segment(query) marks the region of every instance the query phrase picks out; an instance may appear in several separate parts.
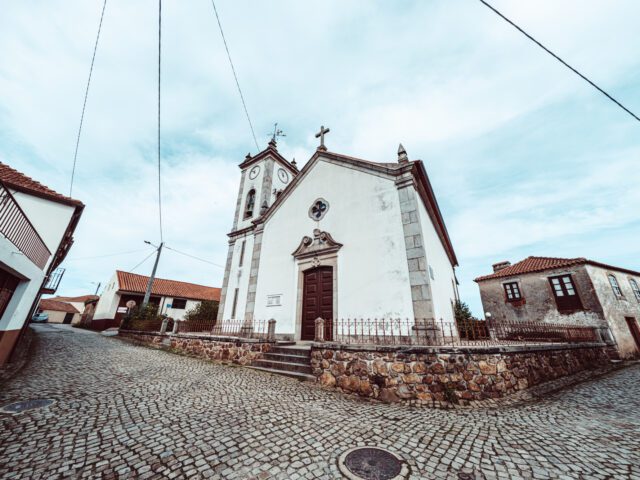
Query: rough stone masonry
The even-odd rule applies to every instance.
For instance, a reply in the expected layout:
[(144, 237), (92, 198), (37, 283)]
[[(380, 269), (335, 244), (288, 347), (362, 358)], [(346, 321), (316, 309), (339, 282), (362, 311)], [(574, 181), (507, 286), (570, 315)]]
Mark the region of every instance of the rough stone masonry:
[(446, 401), (456, 403), (500, 398), (538, 384), (589, 369), (595, 369), (606, 365), (610, 362), (605, 349), (601, 344), (586, 346), (549, 346), (525, 347), (459, 348), (457, 352), (443, 353), (447, 349), (423, 348), (376, 347), (369, 349), (363, 347), (328, 345), (313, 349), (311, 354), (313, 371), (322, 386), (339, 388), (343, 391), (388, 402), (411, 400), (426, 403)]

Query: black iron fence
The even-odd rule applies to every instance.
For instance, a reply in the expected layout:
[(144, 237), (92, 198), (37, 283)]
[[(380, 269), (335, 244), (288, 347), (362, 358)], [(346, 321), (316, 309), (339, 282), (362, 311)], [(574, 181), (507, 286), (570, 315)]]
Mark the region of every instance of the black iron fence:
[[(186, 321), (174, 320), (169, 318), (164, 329), (165, 333), (204, 335), (223, 337), (227, 337), (257, 339), (267, 339), (269, 332), (269, 320), (226, 320), (219, 322), (214, 320), (204, 321)], [(160, 318), (156, 319), (141, 319), (125, 318), (120, 328), (123, 330), (131, 330), (157, 333), (162, 331), (164, 320)]]
[(326, 341), (349, 344), (452, 346), (479, 346), (542, 343), (577, 343), (601, 341), (598, 331), (600, 327), (534, 322), (487, 321), (471, 320), (460, 322), (449, 322), (442, 320), (425, 319), (377, 318), (370, 319), (358, 318), (330, 319), (330, 328), (325, 328)]
[(184, 334), (195, 334), (228, 337), (233, 337), (259, 339), (266, 339), (268, 335), (268, 321), (255, 319), (251, 320), (233, 319), (235, 320), (214, 321), (177, 321), (177, 326), (174, 332)]

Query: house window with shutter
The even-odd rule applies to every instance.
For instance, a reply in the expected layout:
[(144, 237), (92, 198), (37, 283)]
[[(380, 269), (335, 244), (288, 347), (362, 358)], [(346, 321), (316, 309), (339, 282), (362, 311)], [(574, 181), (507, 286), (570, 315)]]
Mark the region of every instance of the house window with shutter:
[(518, 301), (522, 299), (522, 295), (519, 286), (517, 282), (510, 282), (502, 285), (505, 291), (506, 300), (510, 302), (514, 302)]
[(567, 313), (578, 310), (582, 310), (583, 308), (582, 304), (571, 275), (567, 274), (553, 277), (549, 277), (549, 279), (558, 309), (559, 312), (563, 313)]

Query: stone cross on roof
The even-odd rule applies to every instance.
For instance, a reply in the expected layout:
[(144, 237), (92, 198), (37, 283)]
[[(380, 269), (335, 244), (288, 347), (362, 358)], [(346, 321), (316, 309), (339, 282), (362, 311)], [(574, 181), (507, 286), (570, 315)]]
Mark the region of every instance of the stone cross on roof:
[(327, 149), (325, 145), (324, 144), (324, 136), (325, 134), (330, 132), (330, 129), (323, 126), (321, 126), (320, 131), (314, 135), (316, 138), (320, 138), (320, 145), (318, 146), (318, 150), (321, 150), (326, 151)]

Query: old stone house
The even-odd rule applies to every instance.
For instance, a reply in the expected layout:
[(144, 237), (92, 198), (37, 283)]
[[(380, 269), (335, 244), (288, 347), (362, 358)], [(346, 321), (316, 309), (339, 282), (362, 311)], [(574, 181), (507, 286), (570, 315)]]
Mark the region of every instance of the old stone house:
[(583, 258), (556, 258), (531, 256), (517, 263), (503, 262), (492, 265), (495, 272), (475, 279), (479, 286), (484, 311), (488, 317), (497, 321), (540, 321), (554, 323), (588, 325), (604, 327), (604, 331), (616, 344), (619, 355), (624, 358), (638, 356), (640, 352), (640, 272), (608, 265)]
[[(305, 341), (314, 339), (314, 323), (317, 318), (372, 318), (435, 319), (453, 325), (453, 303), (457, 297), (456, 267), (457, 260), (423, 162), (409, 159), (402, 145), (394, 161), (379, 163), (331, 152), (322, 143), (301, 170), (281, 155), (272, 139), (266, 149), (254, 156), (249, 156), (240, 164), (241, 174), (236, 211), (231, 233), (218, 320), (275, 319), (277, 337)], [(327, 321), (325, 338), (331, 339), (332, 334)]]

